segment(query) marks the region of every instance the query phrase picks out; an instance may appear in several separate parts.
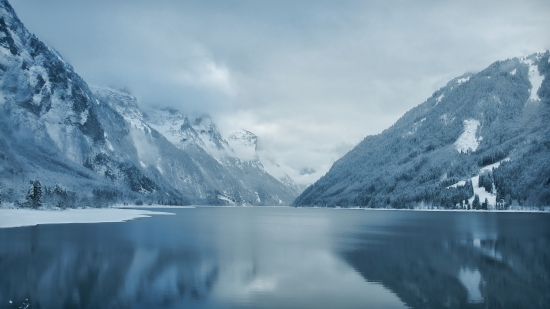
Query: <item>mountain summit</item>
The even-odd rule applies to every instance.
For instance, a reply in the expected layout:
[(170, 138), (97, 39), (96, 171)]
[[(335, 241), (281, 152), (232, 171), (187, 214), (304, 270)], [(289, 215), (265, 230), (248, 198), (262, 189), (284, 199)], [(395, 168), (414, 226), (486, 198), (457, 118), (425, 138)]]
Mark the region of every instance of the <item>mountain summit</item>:
[(409, 111), (392, 126), (378, 135), (368, 136), (351, 151), (333, 164), (329, 172), (306, 190), (294, 201), (294, 205), (353, 206), (407, 208), (422, 206), (442, 206), (448, 208), (464, 208), (477, 207), (481, 204), (489, 208), (499, 208), (514, 205), (537, 206), (550, 205), (550, 77), (550, 51), (526, 57), (497, 61), (479, 73), (468, 73), (451, 80), (447, 85), (437, 91), (423, 103)]

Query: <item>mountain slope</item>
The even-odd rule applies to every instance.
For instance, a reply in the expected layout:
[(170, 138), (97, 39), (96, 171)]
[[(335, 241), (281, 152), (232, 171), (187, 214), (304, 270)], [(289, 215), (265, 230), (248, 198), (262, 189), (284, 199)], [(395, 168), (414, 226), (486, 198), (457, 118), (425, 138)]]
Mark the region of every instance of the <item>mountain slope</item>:
[[(516, 58), (496, 62), (479, 73), (469, 73), (452, 80), (423, 103), (409, 111), (392, 126), (380, 134), (366, 137), (361, 143), (334, 164), (328, 173), (307, 189), (295, 200), (294, 205), (308, 205), (388, 207), (400, 208), (417, 206), (421, 204), (449, 207), (464, 207), (465, 201), (472, 205), (475, 194), (485, 194), (491, 205), (500, 207), (514, 203), (531, 206), (550, 205), (550, 132), (548, 124), (550, 109), (550, 74), (549, 51), (525, 58)], [(482, 168), (499, 162), (490, 168)]]
[[(252, 158), (244, 160), (213, 153), (216, 148), (230, 150), (229, 143), (222, 138), (212, 122), (204, 121), (196, 125), (198, 139), (189, 147), (179, 147), (166, 132), (159, 132), (147, 120), (134, 97), (125, 93), (105, 88), (91, 88), (56, 51), (48, 47), (26, 30), (7, 1), (0, 0), (0, 201), (17, 202), (25, 201), (30, 181), (39, 181), (44, 187), (43, 201), (56, 205), (103, 205), (107, 203), (143, 201), (149, 203), (176, 204), (241, 204), (270, 205), (289, 204), (298, 193), (266, 173), (260, 162)], [(220, 144), (211, 149), (206, 146), (215, 139)], [(209, 132), (214, 134), (208, 139)]]
[[(274, 178), (266, 172), (255, 154), (255, 144), (249, 150), (248, 157), (242, 159), (238, 158), (229, 144), (221, 135), (210, 118), (204, 117), (195, 119), (192, 124), (187, 116), (173, 109), (159, 109), (142, 112), (138, 105), (136, 98), (128, 94), (108, 88), (95, 87), (91, 90), (102, 104), (109, 106), (119, 114), (128, 128), (130, 138), (136, 147), (140, 166), (154, 174), (160, 174), (156, 179), (164, 179), (179, 191), (184, 193), (193, 203), (218, 205), (222, 204), (276, 205), (289, 204), (298, 193)], [(238, 140), (232, 137), (233, 144), (247, 143), (248, 139)]]

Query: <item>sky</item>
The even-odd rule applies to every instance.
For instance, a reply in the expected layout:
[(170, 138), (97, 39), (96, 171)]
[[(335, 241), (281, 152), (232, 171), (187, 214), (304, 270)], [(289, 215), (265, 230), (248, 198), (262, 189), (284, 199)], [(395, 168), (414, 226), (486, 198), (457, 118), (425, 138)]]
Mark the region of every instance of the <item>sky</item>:
[(225, 137), (240, 129), (248, 130), (258, 135), (258, 152), (267, 170), (278, 176), (287, 174), (300, 184), (310, 184), (326, 173), (334, 161), (344, 155), (368, 135), (378, 134), (398, 120), (405, 112), (423, 102), (451, 79), (467, 72), (480, 71), (495, 61), (524, 56), (550, 48), (550, 0), (506, 1), (431, 0), (419, 1), (327, 1), (321, 0), (281, 1), (117, 0), (9, 0), (16, 12), (30, 32), (58, 51), (89, 84), (128, 90), (137, 97), (142, 107), (173, 107), (191, 116), (210, 115)]

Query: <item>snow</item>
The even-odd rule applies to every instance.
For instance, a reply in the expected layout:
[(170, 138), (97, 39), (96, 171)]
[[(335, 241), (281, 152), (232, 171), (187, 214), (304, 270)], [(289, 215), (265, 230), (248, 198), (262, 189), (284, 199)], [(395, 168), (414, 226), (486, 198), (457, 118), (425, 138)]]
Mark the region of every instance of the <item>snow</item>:
[[(484, 187), (479, 188), (479, 174), (471, 178), (474, 194), (469, 200), (470, 204), (472, 204), (476, 193), (479, 197), (480, 203), (483, 203), (487, 198), (489, 205), (496, 205), (496, 194), (491, 193), (486, 191)], [(509, 158), (505, 158), (505, 159), (490, 165), (485, 166), (480, 169), (480, 174), (487, 171), (491, 171), (495, 168), (498, 168), (502, 162), (509, 161)], [(494, 189), (494, 183), (493, 186)]]
[(471, 77), (463, 77), (465, 78), (461, 78), (457, 80), (457, 82), (459, 85), (463, 83), (468, 81), (470, 78)]
[(457, 183), (450, 186), (446, 187), (447, 189), (450, 188), (456, 188), (460, 186), (463, 186), (467, 183), (465, 182), (467, 181), (463, 180), (461, 181), (460, 181)]
[(143, 205), (139, 206), (135, 205), (116, 205), (112, 207), (114, 208), (127, 209), (164, 209), (162, 208), (169, 209), (181, 209), (196, 208), (196, 206), (184, 206), (164, 205)]
[(83, 125), (87, 122), (88, 116), (88, 109), (87, 109), (80, 114), (80, 118), (79, 122), (82, 126)]
[[(480, 169), (479, 174), (475, 176), (470, 179), (472, 183), (474, 195), (468, 199), (471, 205), (476, 194), (478, 195), (481, 203), (485, 202), (485, 198), (487, 198), (489, 205), (496, 206), (496, 194), (491, 193), (486, 191), (484, 187), (479, 188), (479, 175), (484, 172), (488, 171), (492, 171), (494, 169), (498, 168), (502, 162), (510, 161), (510, 158), (505, 158), (505, 159), (490, 165), (485, 166)], [(454, 184), (445, 188), (455, 188), (459, 186), (463, 186), (467, 183), (464, 179)], [(494, 183), (493, 186), (494, 188)]]
[(250, 132), (245, 130), (241, 130), (232, 134), (229, 138), (228, 141), (229, 146), (233, 149), (234, 156), (244, 161), (248, 161), (257, 160), (258, 158), (256, 151), (257, 136)]
[(541, 86), (544, 76), (539, 73), (537, 65), (535, 65), (531, 59), (522, 59), (523, 63), (529, 66), (529, 73), (528, 73), (530, 84), (531, 82), (532, 87), (530, 91), (530, 95), (529, 100), (538, 101), (540, 101), (540, 97), (536, 94)]
[(114, 151), (114, 149), (111, 143), (108, 139), (104, 140), (106, 141), (106, 144), (109, 150)]
[(42, 210), (20, 209), (12, 209), (0, 208), (0, 228), (9, 228), (27, 226), (33, 226), (41, 224), (56, 224), (79, 223), (122, 222), (139, 218), (145, 218), (154, 215), (175, 215), (172, 213), (148, 211), (149, 210), (126, 209), (104, 208), (91, 208), (79, 209), (57, 210)]
[(515, 75), (517, 71), (517, 69), (515, 69), (509, 73), (512, 75)]
[(479, 196), (479, 200), (480, 204), (484, 202), (487, 198), (489, 206), (490, 205), (496, 205), (496, 195), (486, 191), (484, 187), (479, 187), (479, 175), (478, 175), (471, 178), (474, 194), (469, 200), (471, 206), (476, 194)]
[(436, 105), (439, 104), (444, 97), (444, 94), (441, 94), (436, 100)]
[(510, 158), (506, 158), (502, 160), (493, 164), (485, 166), (480, 169), (480, 173), (484, 172), (485, 171), (492, 171), (495, 167), (495, 169), (499, 167), (502, 162), (505, 162), (510, 161)]
[(232, 205), (235, 205), (235, 202), (226, 197), (222, 195), (218, 195), (218, 199), (221, 200), (222, 200)]
[(469, 119), (464, 121), (464, 131), (454, 144), (458, 152), (462, 152), (467, 153), (469, 149), (471, 152), (476, 151), (479, 145), (479, 141), (483, 138), (476, 138), (476, 131), (480, 124), (478, 120), (473, 119)]

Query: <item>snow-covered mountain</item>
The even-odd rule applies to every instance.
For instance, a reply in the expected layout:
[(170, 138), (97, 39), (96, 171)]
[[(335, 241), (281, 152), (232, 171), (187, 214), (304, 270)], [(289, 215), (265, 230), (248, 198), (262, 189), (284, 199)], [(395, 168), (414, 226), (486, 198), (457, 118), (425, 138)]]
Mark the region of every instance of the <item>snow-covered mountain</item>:
[(120, 114), (130, 128), (130, 135), (137, 150), (141, 167), (159, 173), (180, 192), (185, 192), (187, 196), (194, 196), (193, 201), (198, 203), (202, 202), (210, 204), (236, 204), (275, 205), (286, 204), (299, 193), (290, 186), (274, 178), (266, 172), (255, 154), (255, 144), (250, 146), (250, 131), (244, 139), (235, 138), (239, 134), (233, 134), (230, 139), (232, 145), (242, 145), (242, 148), (249, 148), (245, 158), (235, 152), (228, 141), (224, 139), (211, 119), (207, 116), (191, 119), (174, 109), (156, 109), (142, 112), (139, 107), (136, 98), (126, 93), (111, 89), (97, 87), (92, 89), (95, 96), (105, 105), (109, 106)]
[(515, 205), (535, 206), (550, 205), (550, 81), (550, 51), (525, 57), (497, 61), (479, 73), (468, 73), (454, 79), (437, 91), (423, 103), (409, 111), (392, 126), (378, 135), (366, 137), (361, 143), (334, 164), (328, 173), (307, 189), (295, 200), (294, 205), (308, 205), (388, 207), (400, 208), (426, 205), (453, 208), (466, 208), (470, 205), (482, 203), (487, 199), (488, 208)]
[(100, 87), (91, 88), (56, 51), (47, 46), (26, 30), (7, 1), (0, 0), (0, 196), (3, 200), (14, 201), (24, 199), (31, 180), (38, 180), (44, 188), (44, 195), (57, 198), (71, 196), (71, 200), (93, 205), (116, 201), (141, 201), (154, 203), (185, 204), (239, 204), (272, 205), (289, 204), (298, 193), (290, 186), (266, 173), (253, 148), (255, 137), (249, 132), (234, 134), (228, 141), (223, 139), (212, 120), (206, 117), (191, 120), (174, 110), (157, 110), (145, 113), (140, 109), (136, 98), (124, 92)]

